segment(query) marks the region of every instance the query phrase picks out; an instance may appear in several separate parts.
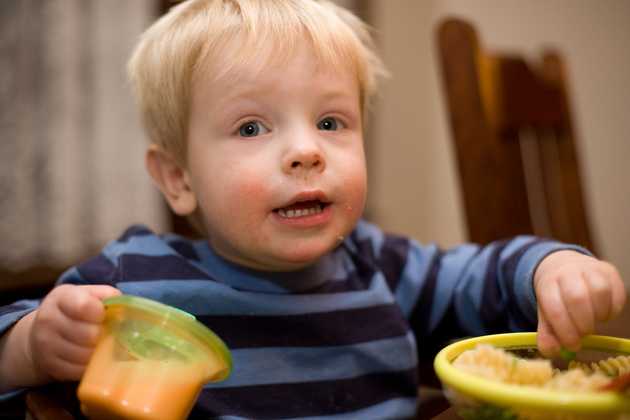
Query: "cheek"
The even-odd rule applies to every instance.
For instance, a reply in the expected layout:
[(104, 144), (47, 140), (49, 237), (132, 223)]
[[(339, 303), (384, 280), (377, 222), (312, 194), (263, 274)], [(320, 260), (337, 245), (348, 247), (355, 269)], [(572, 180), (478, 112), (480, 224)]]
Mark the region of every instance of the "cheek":
[(355, 186), (349, 190), (348, 197), (348, 201), (344, 204), (343, 209), (348, 215), (348, 216), (356, 218), (360, 217), (363, 211), (366, 202), (367, 190), (366, 181), (365, 177), (357, 177), (347, 184)]
[(361, 201), (365, 199), (367, 188), (367, 171), (365, 161), (362, 157), (362, 155), (357, 154), (354, 160), (347, 159), (343, 175), (344, 185), (349, 195), (355, 200)]
[(366, 201), (367, 191), (367, 176), (364, 168), (361, 164), (361, 162), (356, 162), (356, 166), (354, 166), (354, 170), (348, 171), (344, 174), (342, 184), (344, 187), (343, 201), (341, 205), (341, 210), (345, 213), (346, 217), (353, 219), (358, 219), (362, 215)]
[(227, 216), (238, 218), (241, 223), (249, 221), (253, 222), (264, 214), (260, 209), (266, 209), (270, 200), (271, 194), (269, 186), (263, 177), (254, 173), (241, 172), (240, 174), (224, 183), (223, 190), (225, 192), (220, 199), (224, 200), (225, 211), (228, 212)]
[(250, 181), (241, 183), (234, 189), (235, 193), (234, 194), (244, 200), (252, 200), (259, 201), (267, 197), (268, 193), (267, 187), (263, 181), (259, 181), (255, 179), (250, 178)]
[(240, 238), (238, 241), (245, 241), (250, 245), (254, 242), (261, 242), (266, 243), (269, 239), (265, 233), (260, 227), (264, 221), (269, 215), (271, 198), (272, 194), (268, 184), (263, 177), (256, 174), (242, 174), (237, 181), (225, 186), (226, 193), (225, 198), (227, 202), (224, 205), (223, 216), (222, 220), (230, 220), (232, 223), (222, 223), (223, 227), (233, 239)]

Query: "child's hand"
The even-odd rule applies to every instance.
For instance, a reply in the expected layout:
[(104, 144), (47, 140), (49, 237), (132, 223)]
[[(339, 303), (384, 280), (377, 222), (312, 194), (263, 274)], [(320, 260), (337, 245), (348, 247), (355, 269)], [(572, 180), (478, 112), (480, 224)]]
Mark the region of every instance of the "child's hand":
[(622, 311), (626, 298), (626, 293), (623, 282), (617, 270), (609, 263), (572, 251), (557, 251), (544, 258), (536, 270), (534, 278), (534, 286), (538, 302), (538, 347), (542, 353), (549, 356), (556, 355), (562, 347), (574, 351), (579, 350), (581, 337), (594, 332), (596, 322), (609, 320), (617, 316)]
[(82, 375), (98, 338), (105, 312), (101, 299), (121, 294), (119, 290), (107, 285), (88, 285), (84, 286), (70, 285), (61, 285), (53, 289), (45, 298), (34, 316), (27, 345), (30, 358), (35, 368), (43, 378), (58, 380), (78, 380)]

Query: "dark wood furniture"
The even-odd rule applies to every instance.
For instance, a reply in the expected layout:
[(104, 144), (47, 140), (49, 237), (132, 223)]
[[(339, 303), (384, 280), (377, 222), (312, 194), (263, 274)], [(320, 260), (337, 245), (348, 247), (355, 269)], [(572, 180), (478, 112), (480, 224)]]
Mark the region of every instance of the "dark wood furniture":
[(481, 243), (519, 234), (535, 234), (582, 245), (594, 250), (582, 188), (579, 162), (571, 116), (571, 109), (563, 61), (558, 52), (545, 51), (539, 63), (529, 63), (520, 55), (508, 52), (487, 50), (482, 45), (472, 24), (460, 19), (450, 18), (440, 23), (437, 33), (437, 43), (443, 86), (445, 94), (470, 241)]
[(4, 267), (0, 266), (0, 306), (8, 304), (21, 299), (34, 299), (43, 297), (54, 285), (55, 282), (67, 267), (41, 265), (26, 268), (22, 270), (12, 270), (8, 267)]

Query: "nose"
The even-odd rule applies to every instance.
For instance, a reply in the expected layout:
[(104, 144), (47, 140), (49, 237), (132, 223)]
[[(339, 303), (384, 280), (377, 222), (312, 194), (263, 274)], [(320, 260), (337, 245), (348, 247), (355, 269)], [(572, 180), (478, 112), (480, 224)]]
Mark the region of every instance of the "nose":
[(302, 141), (298, 143), (290, 146), (283, 159), (282, 165), (283, 171), (287, 174), (304, 174), (312, 172), (319, 173), (325, 169), (326, 163), (323, 152), (317, 145), (315, 141)]

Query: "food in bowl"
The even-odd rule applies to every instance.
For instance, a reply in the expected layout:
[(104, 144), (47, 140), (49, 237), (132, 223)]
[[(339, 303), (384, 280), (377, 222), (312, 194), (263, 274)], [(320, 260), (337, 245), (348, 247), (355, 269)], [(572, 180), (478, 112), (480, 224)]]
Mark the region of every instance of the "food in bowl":
[[(522, 355), (524, 349), (536, 350), (536, 333), (514, 333), (477, 337), (459, 341), (446, 347), (436, 356), (435, 365), (436, 373), (444, 385), (448, 397), (463, 419), (511, 419), (584, 420), (588, 419), (609, 420), (630, 419), (630, 395), (619, 392), (603, 390), (613, 377), (623, 373), (626, 363), (630, 364), (630, 340), (603, 336), (588, 336), (583, 339), (582, 350), (578, 353), (577, 360), (566, 369), (561, 370), (551, 364), (551, 360), (539, 359), (526, 359), (510, 352), (517, 351)], [(580, 360), (581, 355), (590, 353), (606, 354), (602, 363), (586, 363)], [(601, 369), (601, 365), (607, 365), (608, 370)]]
[[(536, 386), (544, 388), (580, 392), (597, 391), (609, 385), (614, 377), (617, 376), (617, 371), (609, 377), (600, 370), (599, 364), (594, 363), (592, 369), (589, 364), (582, 363), (570, 365), (567, 370), (561, 370), (553, 367), (551, 360), (539, 358), (533, 359), (526, 359), (490, 344), (479, 344), (473, 349), (465, 351), (454, 360), (453, 366), (467, 372), (480, 376), (510, 384)], [(626, 360), (629, 356), (617, 356), (609, 360)]]

